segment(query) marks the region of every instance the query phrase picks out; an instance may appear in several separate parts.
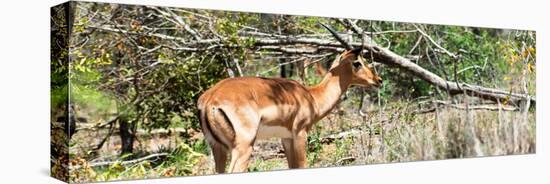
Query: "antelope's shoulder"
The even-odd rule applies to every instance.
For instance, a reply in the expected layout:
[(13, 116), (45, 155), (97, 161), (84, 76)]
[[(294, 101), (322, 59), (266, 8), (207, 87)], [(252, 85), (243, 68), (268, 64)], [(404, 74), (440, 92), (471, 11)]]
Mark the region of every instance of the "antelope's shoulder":
[(260, 124), (258, 128), (258, 130), (256, 136), (257, 139), (267, 139), (275, 137), (280, 138), (292, 138), (291, 130), (284, 126), (275, 126), (277, 125), (272, 126), (261, 124)]

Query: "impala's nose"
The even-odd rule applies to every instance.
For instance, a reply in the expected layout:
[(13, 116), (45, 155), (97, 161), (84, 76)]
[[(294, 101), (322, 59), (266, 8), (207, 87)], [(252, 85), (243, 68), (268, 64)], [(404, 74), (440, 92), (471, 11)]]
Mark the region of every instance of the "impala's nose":
[(378, 78), (377, 82), (380, 84), (384, 83), (383, 82), (382, 78)]

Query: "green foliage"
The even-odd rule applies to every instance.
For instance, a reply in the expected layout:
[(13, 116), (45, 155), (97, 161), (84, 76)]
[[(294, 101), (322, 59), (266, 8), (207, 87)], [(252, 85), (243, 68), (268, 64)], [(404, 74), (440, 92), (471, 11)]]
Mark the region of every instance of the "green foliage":
[(321, 136), (320, 132), (321, 126), (319, 125), (315, 125), (315, 130), (313, 130), (308, 134), (307, 141), (308, 148), (307, 151), (307, 155), (308, 163), (309, 165), (313, 165), (317, 160), (322, 149)]
[[(332, 60), (337, 53), (332, 46), (299, 43), (285, 47), (292, 49), (319, 49), (312, 54), (287, 53), (258, 44), (261, 38), (282, 39), (298, 37), (333, 40), (318, 23), (327, 23), (340, 32), (347, 32), (347, 28), (335, 20), (329, 18), (201, 10), (172, 9), (189, 27), (197, 31), (203, 40), (197, 38), (176, 21), (166, 21), (170, 16), (148, 6), (115, 6), (80, 2), (75, 18), (70, 50), (65, 49), (52, 58), (52, 108), (66, 104), (70, 91), (70, 100), (80, 110), (76, 113), (88, 114), (95, 124), (117, 116), (129, 123), (132, 130), (145, 130), (146, 134), (156, 129), (184, 129), (176, 133), (170, 132), (165, 135), (136, 137), (136, 151), (127, 155), (119, 155), (119, 149), (95, 152), (86, 149), (97, 145), (86, 133), (78, 141), (71, 142), (70, 149), (84, 149), (70, 155), (70, 160), (84, 167), (73, 172), (71, 176), (76, 182), (210, 174), (212, 169), (205, 171), (205, 155), (211, 154), (208, 145), (201, 133), (198, 117), (197, 100), (202, 93), (221, 80), (228, 77), (231, 70), (236, 77), (237, 67), (247, 76), (256, 75), (268, 77), (280, 77), (281, 63), (303, 58), (315, 60), (322, 54), (329, 54), (320, 58), (323, 65)], [(307, 138), (307, 155), (309, 166), (347, 165), (351, 164), (455, 157), (470, 154), (467, 149), (468, 140), (475, 137), (456, 127), (434, 127), (442, 120), (434, 120), (432, 116), (412, 114), (408, 104), (421, 97), (435, 99), (449, 97), (446, 93), (398, 68), (382, 66), (376, 69), (385, 81), (379, 90), (367, 92), (365, 103), (382, 110), (363, 107), (368, 117), (355, 117), (362, 91), (352, 88), (347, 92), (348, 99), (342, 103), (331, 121), (335, 124), (331, 133), (358, 127), (373, 140), (379, 138), (378, 142), (347, 137), (327, 144), (321, 142), (329, 127), (317, 123)], [(517, 91), (523, 89), (516, 78), (527, 77), (527, 81), (534, 81), (536, 45), (533, 31), (502, 30), (440, 25), (416, 25), (405, 23), (359, 20), (358, 25), (371, 33), (375, 41), (402, 56), (409, 58), (422, 67), (448, 80)], [(250, 167), (251, 171), (287, 168), (281, 158), (270, 160), (255, 158)], [(136, 158), (154, 152), (169, 152), (169, 156), (131, 164), (122, 164), (122, 160)], [(324, 78), (309, 66), (303, 83), (310, 86), (318, 84)], [(86, 167), (87, 161), (105, 157), (120, 161), (105, 167)], [(296, 72), (296, 64), (285, 64), (286, 70)], [(527, 84), (529, 93), (535, 95), (535, 84)], [(270, 36), (243, 36), (250, 33), (265, 33)], [(464, 119), (449, 119), (444, 121), (462, 123)], [(359, 143), (369, 151), (355, 150)], [(104, 130), (93, 132), (103, 138)], [(299, 76), (289, 74), (289, 78), (298, 80)], [(449, 56), (442, 48), (459, 57)], [(534, 134), (534, 124), (530, 127), (530, 134)], [(52, 43), (65, 42), (53, 38)], [(103, 30), (96, 27), (105, 27), (113, 30)], [(352, 41), (359, 42), (356, 34)], [(152, 32), (170, 38), (156, 36)], [(384, 112), (395, 108), (396, 112)], [(367, 155), (373, 152), (383, 155)], [(426, 33), (421, 35), (416, 28)]]
[(198, 162), (200, 158), (204, 156), (203, 154), (195, 152), (189, 145), (181, 143), (171, 155), (170, 153), (168, 160), (164, 163), (169, 164), (174, 166), (172, 166), (175, 170), (174, 176), (184, 176), (192, 174), (193, 168), (194, 165)]
[(271, 170), (282, 169), (287, 168), (288, 166), (285, 161), (277, 159), (267, 160), (258, 159), (251, 161), (249, 165), (248, 172), (261, 171)]
[(337, 140), (334, 142), (336, 149), (336, 150), (333, 156), (334, 156), (332, 162), (338, 164), (348, 165), (352, 164), (352, 162), (340, 163), (336, 163), (340, 160), (339, 159), (349, 156), (349, 149), (350, 151), (353, 147), (352, 146), (354, 143), (352, 139), (350, 138), (343, 138), (345, 139)]
[(77, 83), (71, 83), (70, 88), (71, 86), (70, 95), (71, 102), (83, 107), (96, 109), (99, 112), (106, 112), (110, 111), (113, 107), (114, 103), (112, 97), (106, 94), (92, 88), (81, 85)]
[(55, 88), (52, 87), (51, 91), (50, 92), (50, 104), (52, 109), (55, 109), (65, 104), (67, 104), (68, 98), (68, 92), (67, 85), (62, 85), (64, 86), (58, 86)]
[[(513, 72), (515, 67), (523, 68), (517, 65), (507, 65), (513, 56), (510, 52), (510, 48), (515, 48), (516, 55), (520, 56), (522, 42), (532, 45), (533, 39), (528, 37), (534, 33), (516, 30), (506, 31), (495, 29), (440, 25), (416, 25), (430, 37), (429, 38), (417, 32), (399, 32), (403, 31), (413, 31), (418, 28), (408, 23), (369, 21), (361, 24), (368, 30), (373, 32), (388, 30), (396, 31), (396, 33), (373, 35), (374, 40), (381, 45), (388, 46), (391, 51), (403, 56), (415, 55), (418, 59), (411, 60), (428, 70), (448, 80), (481, 85), (487, 85), (497, 83), (503, 85), (498, 79)], [(393, 82), (385, 84), (389, 89), (393, 89), (393, 93), (389, 94), (384, 92), (383, 98), (390, 97), (408, 96), (413, 97), (428, 96), (434, 93), (435, 88), (424, 80), (413, 79), (398, 69), (384, 68), (381, 73), (382, 78)], [(454, 58), (443, 52), (442, 47), (451, 53), (459, 57)], [(442, 48), (438, 48), (429, 40), (430, 38)], [(533, 61), (530, 66), (535, 66)], [(532, 55), (535, 52), (528, 52)], [(509, 45), (514, 42), (514, 46)]]
[[(204, 157), (204, 154), (195, 152), (189, 145), (182, 143), (174, 150), (163, 161), (157, 162), (159, 161), (146, 160), (131, 164), (125, 164), (121, 161), (116, 161), (108, 166), (92, 168), (88, 166), (85, 160), (80, 158), (73, 159), (73, 164), (84, 166), (81, 168), (73, 171), (70, 178), (72, 182), (103, 181), (108, 181), (124, 179), (134, 179), (153, 178), (173, 176), (184, 176), (192, 174), (194, 166)], [(124, 156), (120, 158), (122, 160)]]
[(201, 139), (193, 143), (192, 147), (194, 151), (199, 153), (202, 154), (206, 155), (210, 154), (210, 150), (207, 142), (206, 139)]

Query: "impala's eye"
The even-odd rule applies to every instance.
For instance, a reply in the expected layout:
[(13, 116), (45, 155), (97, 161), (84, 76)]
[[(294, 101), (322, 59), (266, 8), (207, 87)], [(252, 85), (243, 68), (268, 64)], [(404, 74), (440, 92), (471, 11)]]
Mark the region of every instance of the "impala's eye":
[(353, 62), (353, 64), (354, 68), (358, 68), (362, 66), (362, 63), (360, 61), (357, 61)]

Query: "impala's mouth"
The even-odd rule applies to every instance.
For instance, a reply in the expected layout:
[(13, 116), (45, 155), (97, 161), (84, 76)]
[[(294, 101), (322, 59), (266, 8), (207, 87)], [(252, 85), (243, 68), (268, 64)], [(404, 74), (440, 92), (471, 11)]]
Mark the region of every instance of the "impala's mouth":
[(382, 86), (381, 85), (380, 83), (370, 83), (370, 82), (367, 84), (352, 84), (355, 86), (363, 88), (366, 88), (367, 90), (378, 89)]
[(380, 83), (376, 83), (371, 85), (370, 86), (371, 90), (379, 90), (381, 86), (381, 84)]
[(382, 86), (383, 82), (383, 81), (379, 76), (376, 81), (368, 81), (371, 82), (374, 87), (379, 88)]
[(368, 80), (369, 85), (375, 88), (380, 88), (382, 84), (381, 82), (377, 82), (370, 80)]

